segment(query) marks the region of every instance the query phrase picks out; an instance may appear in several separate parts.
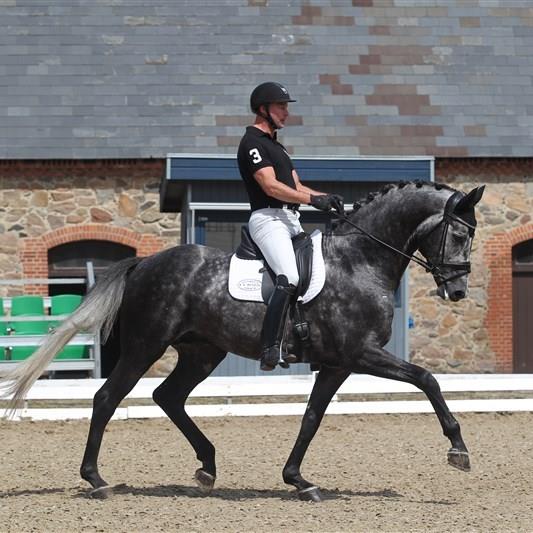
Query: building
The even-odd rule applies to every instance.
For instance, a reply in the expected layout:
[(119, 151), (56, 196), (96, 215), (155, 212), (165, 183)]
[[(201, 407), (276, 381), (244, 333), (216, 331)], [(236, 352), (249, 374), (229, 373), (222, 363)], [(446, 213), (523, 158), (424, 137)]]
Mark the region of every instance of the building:
[[(97, 3), (54, 0), (7, 0), (0, 4), (0, 235), (0, 272), (2, 278), (64, 276), (74, 273), (90, 256), (100, 268), (125, 255), (147, 255), (203, 231), (188, 224), (183, 204), (172, 206), (172, 196), (165, 196), (168, 165), (188, 154), (202, 161), (226, 161), (233, 156), (244, 127), (249, 123), (248, 96), (255, 84), (272, 79), (284, 82), (298, 102), (292, 106), (292, 123), (283, 133), (283, 142), (294, 157), (311, 163), (339, 158), (348, 162), (426, 160), (433, 178), (465, 190), (483, 183), (488, 186), (477, 216), (479, 224), (473, 255), (470, 298), (453, 306), (432, 296), (433, 282), (419, 267), (410, 267), (405, 306), (412, 317), (407, 358), (438, 372), (492, 372), (533, 371), (531, 304), (533, 297), (533, 186), (532, 149), (533, 117), (533, 9), (527, 0), (412, 1), (408, 0), (327, 0), (284, 2), (275, 0), (173, 1), (103, 0)], [(228, 201), (241, 202), (238, 182), (223, 182), (214, 191), (215, 198), (223, 192)], [(349, 201), (366, 192), (373, 183), (357, 181), (347, 188)], [(45, 286), (26, 286), (25, 291), (45, 291)]]

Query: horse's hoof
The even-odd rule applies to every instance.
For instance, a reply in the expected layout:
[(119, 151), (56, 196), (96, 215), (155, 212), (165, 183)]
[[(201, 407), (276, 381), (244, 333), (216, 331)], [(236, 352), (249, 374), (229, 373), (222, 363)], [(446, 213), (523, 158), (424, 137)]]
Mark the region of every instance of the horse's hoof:
[(201, 469), (197, 469), (195, 473), (194, 478), (201, 492), (206, 495), (210, 494), (214, 486), (215, 481), (216, 477), (212, 475)]
[(471, 470), (470, 462), (468, 452), (460, 451), (452, 447), (448, 452), (447, 456), (448, 458), (448, 464), (462, 471), (467, 472)]
[(298, 496), (300, 500), (305, 501), (319, 502), (323, 501), (321, 493), (318, 487), (314, 486), (298, 491)]
[(113, 491), (111, 487), (107, 485), (100, 487), (94, 489), (90, 491), (89, 495), (91, 498), (98, 499), (107, 499), (113, 496)]

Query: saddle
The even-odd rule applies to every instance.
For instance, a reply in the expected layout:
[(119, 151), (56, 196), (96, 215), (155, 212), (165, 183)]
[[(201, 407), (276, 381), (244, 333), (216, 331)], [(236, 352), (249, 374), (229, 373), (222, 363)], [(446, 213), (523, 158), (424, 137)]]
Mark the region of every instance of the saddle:
[[(314, 299), (321, 291), (325, 282), (325, 267), (322, 252), (322, 233), (316, 229), (312, 234), (300, 233), (292, 239), (299, 275), (299, 281), (294, 299), (291, 304), (290, 313), (294, 330), (299, 340), (303, 343), (307, 342), (310, 337), (309, 323), (305, 320), (304, 311), (302, 305)], [(276, 276), (267, 263), (259, 248), (252, 239), (247, 226), (243, 226), (241, 232), (241, 242), (236, 251), (231, 257), (228, 281), (228, 290), (231, 296), (237, 300), (267, 303), (274, 289)]]
[[(302, 231), (292, 239), (299, 276), (299, 282), (297, 286), (295, 294), (296, 298), (305, 294), (310, 285), (313, 268), (313, 241), (310, 235)], [(241, 229), (241, 241), (235, 253), (237, 258), (245, 260), (260, 260), (264, 261), (265, 269), (268, 273), (268, 277), (263, 277), (261, 290), (264, 302), (268, 302), (270, 296), (274, 288), (275, 280), (276, 276), (267, 263), (261, 251), (250, 235), (248, 226), (244, 225)]]

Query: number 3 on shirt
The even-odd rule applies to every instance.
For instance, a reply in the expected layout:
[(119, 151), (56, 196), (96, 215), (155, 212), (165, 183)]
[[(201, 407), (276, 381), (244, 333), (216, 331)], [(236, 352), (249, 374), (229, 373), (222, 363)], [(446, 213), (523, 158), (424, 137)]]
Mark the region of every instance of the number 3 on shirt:
[(262, 159), (257, 148), (254, 148), (249, 151), (249, 155), (252, 156), (252, 161), (255, 165), (256, 164), (262, 161)]

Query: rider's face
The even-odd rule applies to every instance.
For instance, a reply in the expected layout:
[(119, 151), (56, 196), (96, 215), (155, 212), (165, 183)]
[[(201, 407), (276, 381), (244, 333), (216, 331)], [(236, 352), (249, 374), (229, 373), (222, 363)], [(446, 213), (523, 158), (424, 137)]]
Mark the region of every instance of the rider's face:
[(288, 106), (288, 102), (281, 102), (279, 103), (274, 103), (270, 104), (269, 108), (270, 114), (273, 120), (279, 129), (284, 128), (285, 122), (289, 115)]

